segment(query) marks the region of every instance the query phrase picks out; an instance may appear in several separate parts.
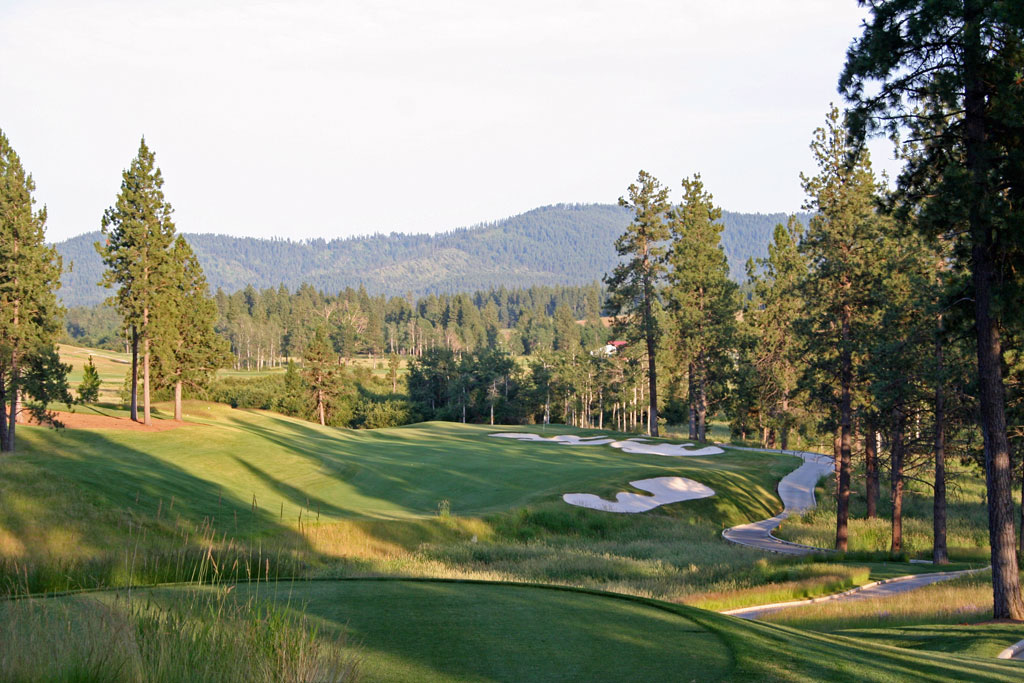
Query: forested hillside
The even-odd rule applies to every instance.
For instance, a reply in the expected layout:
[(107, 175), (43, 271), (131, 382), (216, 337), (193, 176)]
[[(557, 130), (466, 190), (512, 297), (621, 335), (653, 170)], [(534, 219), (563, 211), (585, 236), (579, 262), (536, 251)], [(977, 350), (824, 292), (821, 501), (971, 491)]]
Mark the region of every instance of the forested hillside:
[[(297, 241), (194, 234), (185, 235), (199, 259), (214, 291), (219, 287), (230, 293), (251, 285), (258, 288), (275, 287), (282, 283), (293, 290), (304, 283), (329, 293), (363, 285), (370, 294), (420, 295), (540, 285), (580, 285), (599, 280), (616, 262), (614, 242), (632, 218), (629, 211), (615, 205), (560, 205), (543, 207), (496, 222), (434, 235), (397, 233), (342, 239)], [(93, 246), (101, 234), (93, 232), (56, 244), (66, 264), (73, 264), (72, 271), (64, 274), (61, 295), (66, 306), (89, 305), (102, 301), (109, 293), (97, 285), (103, 268)], [(724, 212), (722, 241), (734, 279), (742, 279), (747, 258), (764, 256), (774, 226), (787, 218), (782, 214), (748, 214)]]

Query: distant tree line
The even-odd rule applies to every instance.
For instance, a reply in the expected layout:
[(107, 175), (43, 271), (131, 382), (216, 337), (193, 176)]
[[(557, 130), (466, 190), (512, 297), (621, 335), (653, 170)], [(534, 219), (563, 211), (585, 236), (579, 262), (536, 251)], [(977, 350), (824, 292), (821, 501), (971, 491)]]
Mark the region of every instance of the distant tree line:
[[(618, 262), (612, 243), (632, 217), (627, 209), (609, 204), (564, 204), (542, 207), (499, 221), (433, 235), (391, 233), (329, 240), (317, 239), (299, 241), (204, 234), (184, 235), (208, 275), (212, 291), (220, 288), (231, 294), (250, 285), (260, 290), (284, 284), (291, 292), (305, 283), (332, 296), (347, 288), (365, 287), (371, 295), (419, 297), (509, 287), (584, 285), (597, 280)], [(75, 266), (63, 276), (62, 302), (69, 307), (90, 306), (101, 302), (106, 295), (97, 285), (105, 268), (92, 246), (100, 234), (91, 232), (56, 244), (64, 262)], [(723, 212), (723, 246), (732, 266), (731, 278), (743, 280), (743, 265), (749, 257), (762, 257), (774, 225), (787, 217), (783, 214)]]

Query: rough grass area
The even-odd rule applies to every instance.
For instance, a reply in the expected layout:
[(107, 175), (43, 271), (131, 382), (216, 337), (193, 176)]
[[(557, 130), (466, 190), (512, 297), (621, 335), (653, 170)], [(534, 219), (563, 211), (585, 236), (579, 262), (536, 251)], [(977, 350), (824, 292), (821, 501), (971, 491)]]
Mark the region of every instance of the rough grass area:
[(273, 602), (228, 598), (228, 592), (182, 589), (173, 601), (155, 602), (145, 595), (134, 600), (123, 594), (94, 594), (44, 600), (17, 600), (0, 603), (0, 669), (5, 680), (124, 681), (350, 681), (358, 679), (360, 656), (357, 649), (349, 645), (343, 629), (325, 633), (299, 612)]
[[(951, 560), (983, 560), (988, 554), (988, 533), (984, 478), (976, 466), (953, 462), (949, 469), (947, 543)], [(883, 483), (877, 519), (866, 519), (866, 502), (863, 476), (854, 477), (850, 501), (849, 548), (851, 553), (888, 553), (891, 542), (891, 504), (889, 488)], [(780, 538), (817, 547), (833, 547), (835, 540), (836, 504), (832, 490), (833, 480), (829, 479), (816, 488), (817, 508), (802, 515), (788, 518), (775, 533)], [(932, 493), (930, 488), (918, 481), (908, 480), (904, 498), (903, 539), (903, 555), (910, 557), (930, 557), (933, 539), (932, 518)], [(925, 472), (915, 475), (926, 479), (932, 475)], [(1014, 500), (1019, 500), (1019, 490), (1014, 495)]]
[[(819, 631), (831, 632), (851, 628), (864, 629), (943, 624), (967, 624), (990, 620), (992, 616), (992, 599), (991, 576), (988, 571), (934, 584), (909, 592), (888, 597), (841, 602), (829, 602), (784, 610), (765, 616), (766, 621)], [(1017, 626), (1021, 635), (1017, 640), (1024, 638), (1024, 626)]]
[[(209, 624), (202, 611), (222, 612), (221, 622), (238, 628), (239, 650), (218, 640), (196, 647), (205, 656), (196, 664), (206, 680), (217, 680), (216, 674), (237, 667), (238, 675), (220, 680), (245, 680), (270, 653), (293, 664), (291, 680), (329, 679), (307, 674), (346, 667), (364, 681), (577, 680), (612, 681), (637, 679), (696, 681), (1018, 681), (1020, 664), (987, 658), (912, 651), (889, 646), (879, 638), (864, 641), (838, 635), (808, 633), (775, 625), (740, 620), (679, 605), (609, 594), (533, 586), (452, 581), (352, 580), (238, 586), (230, 593), (221, 588), (166, 588), (135, 592), (134, 612), (143, 622), (152, 615), (183, 614), (173, 625), (183, 627), (183, 637), (165, 633), (166, 645), (188, 645), (191, 620)], [(93, 611), (79, 618), (96, 619), (95, 613), (131, 614), (123, 597), (99, 594), (90, 597)], [(250, 641), (262, 646), (252, 653), (257, 663), (238, 661)], [(237, 614), (250, 619), (255, 629), (230, 621)], [(189, 605), (213, 605), (215, 610), (193, 609)], [(264, 635), (281, 632), (284, 623), (285, 637)], [(221, 655), (221, 664), (207, 663)]]

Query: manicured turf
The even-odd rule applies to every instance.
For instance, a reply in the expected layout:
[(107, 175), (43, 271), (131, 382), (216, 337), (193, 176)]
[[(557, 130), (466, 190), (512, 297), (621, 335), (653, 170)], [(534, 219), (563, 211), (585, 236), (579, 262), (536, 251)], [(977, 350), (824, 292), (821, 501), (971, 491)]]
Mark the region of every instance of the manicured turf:
[[(780, 505), (772, 490), (778, 477), (793, 466), (786, 456), (735, 454), (697, 458), (674, 458), (628, 454), (605, 446), (571, 447), (555, 444), (520, 443), (486, 436), (494, 430), (488, 426), (428, 423), (392, 429), (355, 431), (326, 428), (273, 414), (195, 403), (185, 408), (192, 424), (161, 433), (102, 430), (70, 430), (22, 429), (18, 459), (78, 485), (117, 508), (131, 507), (151, 513), (172, 503), (180, 514), (223, 520), (234, 514), (292, 526), (302, 511), (303, 517), (405, 519), (436, 515), (443, 500), (454, 515), (479, 515), (557, 498), (567, 492), (611, 493), (626, 489), (628, 480), (677, 474), (693, 478), (717, 490), (714, 498), (680, 504), (721, 511), (724, 523), (732, 518), (754, 519), (776, 513)], [(548, 427), (549, 433), (579, 432), (573, 429)]]

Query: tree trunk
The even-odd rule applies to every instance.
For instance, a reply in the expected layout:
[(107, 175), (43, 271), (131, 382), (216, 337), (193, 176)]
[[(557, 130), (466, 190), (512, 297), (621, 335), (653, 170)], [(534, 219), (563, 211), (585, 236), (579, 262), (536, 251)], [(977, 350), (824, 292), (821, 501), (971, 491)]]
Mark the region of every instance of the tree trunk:
[(130, 420), (138, 422), (138, 341), (139, 343), (137, 328), (132, 324), (131, 331), (132, 336), (131, 345), (132, 360), (131, 375), (130, 404)]
[(174, 420), (179, 422), (183, 420), (182, 413), (182, 384), (181, 380), (175, 381), (174, 390)]
[(144, 425), (151, 425), (150, 378), (150, 340), (146, 337), (143, 341), (143, 389)]
[(321, 426), (325, 426), (325, 403), (323, 393), (323, 391), (318, 389), (317, 394), (317, 410), (319, 423)]
[(971, 179), (968, 213), (972, 242), (972, 279), (974, 294), (978, 365), (978, 400), (983, 434), (989, 518), (990, 553), (993, 588), (993, 619), (1024, 619), (1024, 609), (1019, 578), (1011, 492), (1012, 476), (1005, 412), (1005, 390), (1002, 377), (1002, 351), (998, 323), (993, 317), (993, 282), (995, 278), (995, 249), (987, 204), (990, 193), (986, 152), (986, 88), (982, 75), (985, 48), (982, 43), (980, 21), (981, 10), (977, 0), (964, 0), (965, 23), (963, 28), (965, 97), (964, 102), (965, 160)]
[(15, 448), (15, 442), (16, 420), (18, 412), (18, 407), (19, 391), (18, 387), (19, 373), (16, 359), (12, 353), (10, 372), (10, 381), (9, 386), (10, 398), (9, 417), (6, 436), (6, 446), (5, 450), (9, 452), (14, 452)]
[(851, 474), (851, 459), (852, 403), (851, 394), (853, 381), (852, 356), (849, 346), (850, 340), (850, 314), (849, 305), (845, 305), (843, 310), (841, 323), (842, 327), (841, 371), (840, 418), (840, 453), (837, 502), (836, 550), (843, 552), (847, 550), (850, 488)]
[(688, 368), (688, 383), (687, 387), (688, 399), (688, 414), (689, 420), (688, 439), (697, 440), (695, 396), (694, 385), (695, 369), (695, 365), (691, 362)]
[(648, 436), (659, 437), (658, 422), (657, 393), (656, 352), (656, 340), (654, 326), (654, 317), (651, 304), (651, 300), (654, 296), (653, 292), (647, 291), (645, 297), (646, 335), (646, 342), (648, 362), (649, 396), (648, 429)]
[(6, 410), (7, 406), (6, 399), (6, 393), (4, 371), (0, 368), (0, 452), (7, 452), (7, 417)]
[(788, 450), (789, 446), (789, 399), (788, 394), (784, 393), (782, 399), (781, 406), (783, 419), (783, 423), (780, 429), (780, 446), (783, 451)]
[(877, 519), (877, 509), (879, 497), (879, 473), (877, 451), (877, 441), (875, 429), (873, 422), (866, 422), (865, 427), (864, 442), (865, 454), (867, 519)]
[[(936, 345), (937, 376), (934, 402), (935, 420), (933, 517), (933, 563), (948, 564), (947, 538), (946, 472), (945, 467), (945, 399), (943, 381), (943, 351), (941, 338), (937, 338)], [(942, 329), (942, 320), (940, 315), (939, 320), (939, 334)]]
[(904, 440), (905, 418), (898, 409), (893, 412), (893, 430), (891, 438), (891, 487), (892, 509), (891, 518), (892, 528), (890, 552), (894, 554), (902, 551), (902, 509), (904, 482)]
[(696, 411), (697, 423), (696, 427), (697, 431), (696, 438), (700, 441), (706, 441), (706, 435), (707, 399), (704, 360), (702, 354), (698, 361), (698, 365), (699, 369), (698, 374)]

